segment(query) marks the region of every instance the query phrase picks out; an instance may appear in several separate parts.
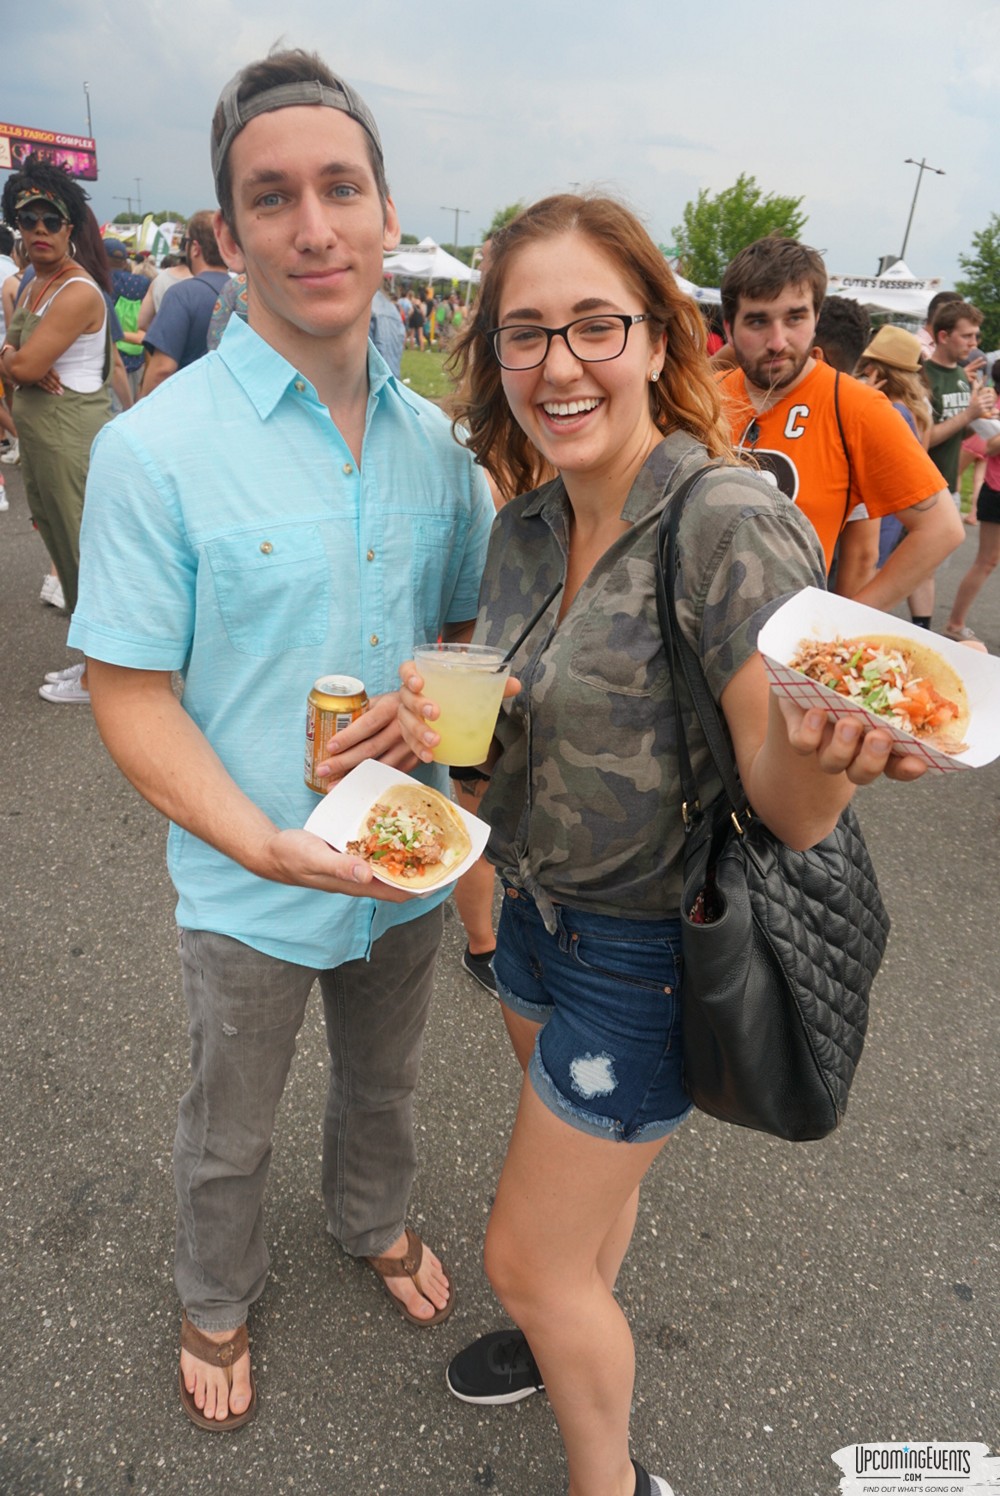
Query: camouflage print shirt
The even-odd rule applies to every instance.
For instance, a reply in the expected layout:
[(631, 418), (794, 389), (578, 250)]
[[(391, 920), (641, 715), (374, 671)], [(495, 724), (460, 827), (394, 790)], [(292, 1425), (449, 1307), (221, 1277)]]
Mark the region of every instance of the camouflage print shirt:
[[(557, 598), (513, 659), (522, 692), (504, 703), (496, 734), (501, 750), (481, 812), (492, 828), (488, 856), (507, 880), (531, 893), (550, 923), (549, 901), (604, 914), (653, 919), (675, 915), (680, 902), (683, 829), (669, 670), (656, 612), (654, 559), (658, 520), (671, 494), (688, 475), (709, 460), (704, 448), (685, 433), (673, 433), (654, 449), (636, 479), (620, 516), (631, 525), (595, 564), (559, 625)], [(721, 466), (705, 476), (687, 502), (679, 533), (678, 620), (699, 654), (715, 700), (755, 649), (758, 631), (779, 604), (806, 585), (824, 587), (823, 558), (814, 531), (794, 505), (749, 470)], [(567, 570), (569, 507), (562, 481), (558, 479), (507, 505), (495, 521), (480, 597), (477, 641), (507, 647)], [(702, 799), (710, 800), (719, 789), (694, 714), (685, 713), (685, 730)]]

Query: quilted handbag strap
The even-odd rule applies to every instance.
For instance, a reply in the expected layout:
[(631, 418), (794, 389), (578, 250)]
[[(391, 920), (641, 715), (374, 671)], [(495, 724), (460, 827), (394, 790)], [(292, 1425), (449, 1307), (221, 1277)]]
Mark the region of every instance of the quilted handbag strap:
[(746, 815), (747, 805), (736, 771), (731, 746), (716, 704), (708, 687), (700, 660), (678, 625), (675, 606), (675, 586), (678, 566), (677, 535), (683, 508), (699, 481), (715, 465), (706, 465), (688, 477), (665, 507), (659, 522), (656, 551), (656, 589), (659, 620), (675, 683), (673, 695), (680, 779), (685, 806), (697, 811), (700, 803), (690, 759), (676, 685), (682, 675), (732, 813), (739, 821)]

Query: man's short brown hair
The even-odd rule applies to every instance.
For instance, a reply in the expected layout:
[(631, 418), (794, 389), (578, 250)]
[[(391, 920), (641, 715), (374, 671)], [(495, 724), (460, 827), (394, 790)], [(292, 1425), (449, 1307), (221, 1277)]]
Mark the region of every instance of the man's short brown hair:
[(954, 331), (959, 321), (970, 321), (978, 328), (983, 320), (983, 313), (972, 304), (961, 300), (953, 300), (941, 305), (934, 314), (931, 326), (932, 335), (937, 339), (939, 332), (950, 333)]
[(225, 264), (219, 249), (214, 230), (214, 213), (210, 210), (200, 210), (190, 217), (184, 232), (185, 240), (197, 242), (207, 266), (213, 269), (226, 269)]
[(722, 279), (721, 297), (724, 320), (731, 326), (735, 320), (741, 299), (767, 301), (775, 299), (788, 286), (807, 284), (811, 291), (814, 310), (818, 318), (826, 291), (827, 275), (822, 258), (815, 249), (778, 234), (771, 234), (751, 244), (739, 252), (729, 264)]

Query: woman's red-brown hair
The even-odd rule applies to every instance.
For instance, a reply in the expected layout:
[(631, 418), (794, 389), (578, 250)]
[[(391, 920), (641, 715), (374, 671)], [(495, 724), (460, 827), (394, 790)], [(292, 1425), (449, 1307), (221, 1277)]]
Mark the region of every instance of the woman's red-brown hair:
[(633, 286), (650, 321), (650, 337), (666, 332), (666, 353), (659, 381), (649, 384), (650, 415), (660, 431), (685, 430), (706, 446), (710, 456), (734, 460), (716, 382), (707, 358), (705, 324), (697, 305), (680, 290), (666, 260), (636, 216), (615, 199), (561, 194), (534, 203), (491, 239), (491, 266), (482, 281), (474, 312), (458, 338), (449, 363), (458, 383), (450, 408), (457, 438), (472, 450), (478, 462), (491, 473), (505, 500), (535, 487), (552, 473), (511, 415), (502, 387), (501, 372), (487, 335), (498, 326), (506, 272), (519, 249), (526, 244), (571, 233), (583, 233)]

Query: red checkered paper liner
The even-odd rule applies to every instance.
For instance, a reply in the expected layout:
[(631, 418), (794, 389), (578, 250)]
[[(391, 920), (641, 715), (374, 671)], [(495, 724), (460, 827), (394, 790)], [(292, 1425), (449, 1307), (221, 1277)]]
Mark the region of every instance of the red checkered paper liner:
[[(888, 614), (812, 587), (794, 595), (774, 613), (759, 633), (758, 645), (769, 678), (775, 690), (805, 709), (824, 709), (831, 719), (860, 716), (890, 733), (894, 741), (893, 753), (920, 757), (932, 772), (949, 772), (981, 766), (1000, 756), (1000, 659), (975, 651)], [(805, 641), (879, 637), (888, 635), (933, 649), (955, 669), (965, 686), (970, 712), (965, 751), (957, 755), (944, 754), (842, 695), (810, 679), (788, 665)]]

